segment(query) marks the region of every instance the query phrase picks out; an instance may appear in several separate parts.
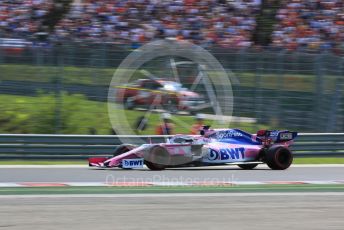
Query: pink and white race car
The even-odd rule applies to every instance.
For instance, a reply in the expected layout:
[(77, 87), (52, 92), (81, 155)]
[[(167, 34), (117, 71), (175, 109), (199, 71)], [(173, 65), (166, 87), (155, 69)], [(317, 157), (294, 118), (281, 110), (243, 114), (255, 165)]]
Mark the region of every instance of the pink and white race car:
[(229, 164), (236, 165), (243, 169), (253, 169), (259, 164), (267, 164), (271, 169), (278, 170), (283, 170), (288, 168), (291, 164), (293, 160), (293, 155), (289, 148), (297, 134), (297, 132), (275, 130), (271, 131), (267, 130), (261, 130), (253, 135), (238, 129), (211, 129), (206, 126), (200, 131), (200, 135), (175, 135), (167, 140), (165, 143), (149, 144), (144, 144), (140, 146), (125, 144), (118, 147), (111, 158), (89, 158), (89, 166), (107, 168), (117, 167), (124, 168), (141, 168), (145, 165), (152, 170), (162, 170), (166, 168), (179, 167), (223, 165)]

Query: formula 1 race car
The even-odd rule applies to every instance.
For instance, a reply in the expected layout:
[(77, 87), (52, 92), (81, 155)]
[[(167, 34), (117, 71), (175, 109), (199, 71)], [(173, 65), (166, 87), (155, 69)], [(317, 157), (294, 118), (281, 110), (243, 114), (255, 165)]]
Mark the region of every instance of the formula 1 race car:
[(116, 97), (116, 101), (123, 104), (124, 108), (128, 109), (132, 109), (138, 106), (141, 107), (149, 107), (153, 104), (157, 106), (159, 105), (166, 110), (173, 113), (179, 110), (187, 110), (192, 113), (208, 107), (206, 101), (203, 96), (186, 88), (183, 88), (181, 83), (176, 82), (158, 78), (153, 78), (149, 79), (139, 79), (132, 83), (125, 85), (117, 86)]
[(259, 164), (266, 163), (271, 169), (278, 170), (283, 170), (288, 168), (291, 164), (293, 160), (293, 155), (289, 148), (298, 132), (283, 131), (275, 130), (271, 131), (267, 130), (261, 130), (253, 135), (238, 129), (211, 129), (207, 126), (204, 126), (199, 135), (175, 135), (168, 139), (166, 143), (148, 144), (144, 144), (140, 146), (129, 145), (125, 144), (118, 147), (111, 158), (89, 158), (89, 166), (108, 168), (116, 167), (125, 168), (140, 168), (145, 164), (150, 170), (162, 170), (166, 168), (223, 165), (229, 164), (236, 165), (243, 169), (253, 169)]

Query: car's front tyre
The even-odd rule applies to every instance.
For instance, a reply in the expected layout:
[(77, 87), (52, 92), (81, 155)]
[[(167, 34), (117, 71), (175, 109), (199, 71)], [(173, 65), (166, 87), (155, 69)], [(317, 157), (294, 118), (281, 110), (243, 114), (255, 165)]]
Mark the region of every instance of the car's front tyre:
[[(122, 154), (132, 150), (133, 149), (137, 147), (137, 146), (129, 144), (123, 144), (119, 146), (118, 146), (114, 152), (113, 153), (113, 157), (115, 157)], [(120, 166), (121, 168), (123, 167), (121, 166)], [(129, 169), (131, 168), (126, 168)]]
[(166, 149), (160, 146), (155, 146), (150, 150), (145, 158), (145, 163), (147, 167), (151, 170), (164, 170), (168, 165), (170, 161), (170, 156)]
[(114, 152), (113, 153), (113, 157), (115, 157), (131, 150), (137, 147), (138, 146), (127, 144), (123, 144), (119, 146), (118, 146)]

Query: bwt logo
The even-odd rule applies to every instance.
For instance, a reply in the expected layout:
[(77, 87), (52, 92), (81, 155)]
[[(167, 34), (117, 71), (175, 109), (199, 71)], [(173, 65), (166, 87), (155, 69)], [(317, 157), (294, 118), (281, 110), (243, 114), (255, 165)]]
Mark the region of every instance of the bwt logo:
[(208, 158), (211, 161), (220, 160), (222, 161), (240, 159), (244, 159), (245, 157), (244, 152), (245, 154), (245, 148), (224, 148), (217, 150), (213, 149), (209, 149)]
[(122, 167), (125, 168), (139, 168), (143, 167), (144, 161), (143, 159), (123, 159), (122, 162)]

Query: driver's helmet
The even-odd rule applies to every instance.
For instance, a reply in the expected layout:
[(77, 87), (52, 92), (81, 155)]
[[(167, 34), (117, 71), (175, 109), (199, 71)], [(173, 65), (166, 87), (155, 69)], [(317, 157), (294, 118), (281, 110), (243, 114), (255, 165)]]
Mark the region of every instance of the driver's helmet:
[(200, 135), (205, 136), (203, 137), (208, 137), (215, 133), (216, 131), (214, 129), (210, 129), (210, 126), (206, 126), (206, 124), (200, 131)]

